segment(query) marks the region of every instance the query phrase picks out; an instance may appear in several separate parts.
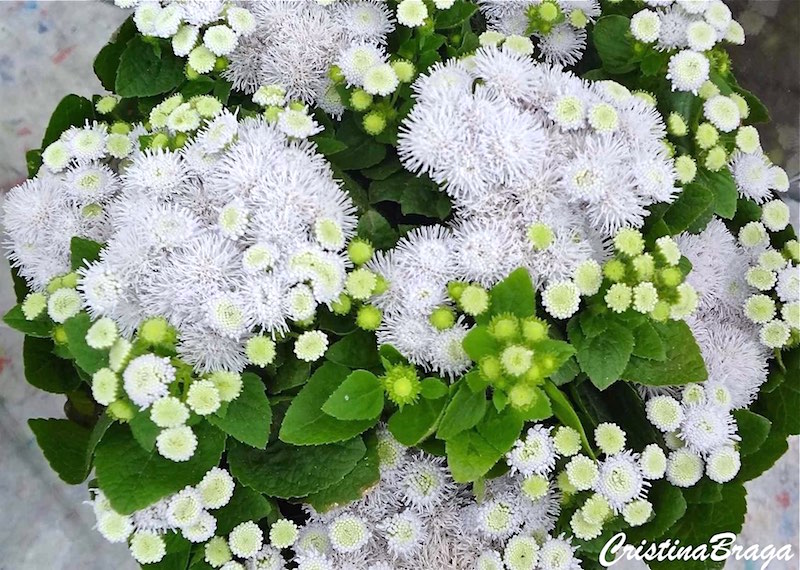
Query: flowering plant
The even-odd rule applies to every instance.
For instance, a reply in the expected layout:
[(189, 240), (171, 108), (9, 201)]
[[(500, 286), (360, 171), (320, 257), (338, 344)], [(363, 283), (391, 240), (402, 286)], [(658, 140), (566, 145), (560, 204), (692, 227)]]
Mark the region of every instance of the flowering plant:
[[(134, 13), (96, 57), (95, 72), (111, 95), (61, 100), (39, 149), (28, 154), (31, 179), (8, 193), (3, 218), (19, 303), (3, 320), (24, 333), (25, 378), (35, 387), (67, 396), (66, 419), (35, 419), (29, 423), (48, 462), (66, 483), (89, 483), (98, 530), (108, 541), (126, 543), (137, 562), (150, 568), (298, 569), (592, 569), (605, 542), (623, 528), (634, 541), (674, 539), (697, 546), (719, 532), (740, 530), (746, 509), (744, 483), (771, 467), (797, 432), (800, 325), (800, 251), (785, 205), (774, 194), (788, 189), (788, 177), (762, 152), (755, 124), (769, 118), (759, 99), (738, 85), (723, 45), (745, 39), (722, 0), (481, 0), (193, 1), (116, 0)], [(711, 568), (717, 561), (656, 563), (656, 567)]]

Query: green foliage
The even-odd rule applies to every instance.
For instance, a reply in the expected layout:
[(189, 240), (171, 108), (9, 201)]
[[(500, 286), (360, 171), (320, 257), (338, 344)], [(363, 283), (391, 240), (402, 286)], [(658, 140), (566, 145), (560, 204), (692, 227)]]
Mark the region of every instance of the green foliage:
[(349, 440), (375, 424), (377, 417), (366, 420), (340, 420), (322, 411), (323, 406), (350, 374), (350, 370), (343, 366), (329, 362), (322, 365), (311, 377), (303, 388), (292, 401), (285, 415), (279, 431), (279, 439), (286, 443), (297, 445), (316, 445)]
[(630, 27), (630, 19), (620, 15), (602, 16), (596, 23), (592, 35), (594, 45), (602, 61), (603, 69), (611, 73), (622, 74), (632, 71), (636, 66), (635, 62), (634, 41), (629, 31)]
[(389, 418), (388, 429), (401, 444), (408, 446), (417, 445), (432, 435), (436, 431), (443, 413), (448, 402), (448, 397), (442, 397), (434, 400), (423, 398), (414, 404), (404, 406), (403, 409), (397, 411)]
[(87, 453), (92, 432), (87, 428), (67, 419), (29, 419), (28, 424), (36, 438), (38, 444), (50, 466), (64, 482), (75, 485), (82, 483), (87, 477), (90, 466), (90, 457)]
[(114, 509), (123, 514), (128, 514), (151, 504), (190, 485), (197, 484), (210, 468), (218, 465), (225, 446), (226, 435), (208, 423), (201, 423), (193, 428), (199, 444), (189, 461), (177, 463), (161, 457), (155, 449), (147, 451), (140, 446), (127, 426), (115, 424), (109, 428), (96, 450), (95, 465), (97, 480)]
[(466, 382), (462, 382), (447, 407), (437, 431), (437, 438), (447, 440), (462, 432), (476, 425), (483, 417), (487, 409), (487, 401), (484, 391), (474, 392)]
[(699, 348), (688, 325), (682, 321), (668, 321), (664, 323), (653, 323), (653, 327), (661, 339), (666, 353), (664, 361), (635, 357), (631, 358), (630, 363), (621, 375), (622, 379), (652, 386), (675, 385), (705, 381), (707, 377), (707, 371)]
[(523, 419), (510, 406), (499, 413), (493, 407), (489, 407), (481, 421), (474, 427), (461, 432), (446, 441), (446, 450), (449, 468), (455, 481), (461, 483), (475, 481), (486, 474), (511, 448), (518, 437), (523, 425)]
[(264, 448), (269, 437), (272, 420), (272, 412), (269, 401), (265, 395), (263, 382), (257, 375), (250, 373), (243, 373), (242, 378), (243, 384), (241, 394), (228, 405), (224, 415), (216, 414), (207, 416), (209, 422), (239, 441), (248, 445), (258, 448)]
[(85, 266), (88, 262), (92, 262), (97, 260), (103, 245), (94, 241), (75, 236), (71, 241), (70, 248), (71, 268), (73, 271)]
[(368, 331), (358, 330), (331, 345), (324, 356), (328, 361), (351, 368), (372, 369), (378, 368), (380, 364), (375, 348), (377, 344), (374, 333)]
[(246, 486), (236, 485), (233, 495), (228, 504), (218, 510), (214, 511), (214, 515), (217, 520), (217, 527), (216, 532), (218, 536), (225, 536), (236, 526), (243, 521), (251, 520), (258, 521), (272, 512), (272, 507), (269, 501), (259, 493)]
[(52, 393), (67, 393), (75, 389), (80, 385), (81, 381), (71, 362), (62, 359), (56, 356), (53, 351), (55, 347), (54, 343), (49, 339), (27, 336), (23, 344), (23, 361), (25, 378), (34, 387)]
[(57, 140), (63, 132), (73, 126), (83, 126), (87, 121), (91, 121), (94, 117), (94, 107), (88, 99), (73, 94), (66, 96), (61, 100), (52, 114), (41, 144), (41, 149), (46, 149), (49, 145)]
[(123, 97), (148, 97), (169, 92), (178, 87), (184, 79), (184, 62), (173, 54), (169, 42), (151, 41), (137, 35), (130, 40), (121, 54), (116, 76), (114, 92)]
[(586, 336), (578, 325), (577, 320), (572, 319), (568, 328), (570, 341), (577, 351), (576, 357), (581, 368), (599, 389), (605, 389), (621, 377), (629, 363), (635, 342), (633, 333), (622, 324), (612, 321), (607, 324), (605, 330), (600, 334), (590, 337)]
[(384, 391), (380, 381), (374, 374), (364, 370), (354, 370), (338, 387), (322, 406), (322, 411), (338, 420), (371, 420), (377, 418), (383, 409), (384, 400), (383, 395)]
[(379, 459), (374, 435), (366, 440), (366, 453), (349, 473), (340, 481), (307, 497), (307, 502), (319, 512), (323, 512), (338, 505), (343, 505), (361, 498), (365, 491), (377, 483), (380, 477)]
[(339, 482), (355, 469), (357, 464), (366, 453), (366, 447), (360, 436), (347, 441), (315, 446), (294, 446), (277, 441), (269, 444), (265, 451), (234, 443), (229, 445), (228, 461), (231, 472), (242, 484), (269, 496), (283, 498), (303, 497), (326, 489)]
[(66, 333), (70, 352), (74, 356), (76, 364), (83, 370), (91, 375), (101, 368), (108, 366), (108, 351), (95, 349), (89, 346), (86, 342), (86, 335), (92, 323), (88, 313), (82, 312), (64, 322), (64, 329)]
[(21, 305), (17, 304), (8, 311), (3, 317), (3, 321), (9, 326), (31, 337), (44, 338), (50, 338), (53, 325), (52, 321), (46, 316), (46, 311), (33, 320), (29, 320), (24, 316)]

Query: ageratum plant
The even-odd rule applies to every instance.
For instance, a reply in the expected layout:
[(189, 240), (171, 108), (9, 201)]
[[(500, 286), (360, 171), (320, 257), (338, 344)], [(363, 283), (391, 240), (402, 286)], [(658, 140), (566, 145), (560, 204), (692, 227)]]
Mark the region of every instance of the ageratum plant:
[[(65, 419), (33, 419), (29, 423), (49, 464), (67, 484), (88, 484), (99, 533), (126, 546), (143, 567), (200, 570), (565, 569), (596, 568), (603, 544), (622, 529), (631, 543), (671, 539), (698, 546), (719, 532), (738, 532), (746, 515), (745, 482), (763, 473), (786, 451), (788, 435), (799, 433), (800, 248), (779, 193), (789, 188), (787, 174), (763, 153), (756, 125), (770, 119), (762, 103), (737, 83), (725, 46), (744, 42), (744, 32), (722, 0), (491, 0), (116, 1), (134, 12), (96, 57), (94, 71), (109, 93), (89, 100), (69, 94), (55, 110), (39, 150), (28, 153), (30, 180), (8, 192), (2, 220), (18, 301), (3, 320), (24, 333), (25, 377), (34, 387), (66, 396)], [(656, 568), (715, 568), (721, 562), (675, 560), (653, 563)]]

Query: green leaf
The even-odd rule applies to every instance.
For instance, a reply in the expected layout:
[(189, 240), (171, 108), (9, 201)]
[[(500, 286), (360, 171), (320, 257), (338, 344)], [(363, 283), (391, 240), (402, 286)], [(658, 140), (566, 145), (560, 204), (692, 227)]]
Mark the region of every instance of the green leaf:
[(772, 429), (766, 439), (761, 445), (758, 450), (742, 457), (742, 466), (735, 480), (744, 482), (751, 480), (759, 476), (775, 464), (778, 459), (788, 451), (787, 435), (774, 429)]
[(122, 54), (115, 82), (115, 92), (122, 97), (147, 97), (169, 92), (178, 87), (185, 78), (184, 71), (184, 61), (176, 57), (168, 47), (157, 50), (154, 45), (140, 36), (135, 36), (130, 40)]
[(386, 157), (386, 146), (377, 142), (369, 135), (362, 131), (358, 119), (354, 116), (344, 118), (337, 131), (335, 139), (348, 147), (336, 153), (330, 158), (335, 166), (342, 170), (362, 170), (377, 165)]
[(87, 121), (91, 121), (94, 117), (94, 107), (91, 101), (83, 97), (73, 94), (66, 96), (61, 100), (52, 114), (43, 138), (41, 146), (42, 150), (46, 149), (49, 145), (59, 139), (60, 135), (69, 128), (73, 126), (82, 127)]
[(280, 441), (297, 445), (314, 445), (348, 440), (365, 431), (375, 423), (376, 419), (348, 421), (339, 420), (323, 412), (322, 407), (329, 398), (350, 374), (350, 369), (327, 361), (314, 373), (304, 387), (292, 401), (284, 417), (279, 434)]
[(318, 512), (323, 512), (340, 505), (346, 505), (361, 498), (367, 490), (375, 485), (380, 480), (380, 461), (377, 449), (377, 441), (373, 434), (366, 443), (366, 453), (359, 461), (351, 472), (346, 475), (342, 480), (322, 490), (308, 496), (305, 500)]
[(551, 404), (549, 399), (544, 391), (537, 387), (533, 387), (534, 397), (533, 402), (525, 409), (519, 412), (523, 418), (528, 421), (538, 421), (546, 419), (553, 415)]
[(384, 401), (384, 390), (380, 381), (373, 373), (363, 370), (354, 370), (326, 401), (322, 407), (323, 412), (340, 420), (370, 420), (378, 418), (383, 409)]
[(31, 149), (26, 152), (25, 155), (28, 178), (34, 178), (38, 172), (42, 165), (42, 153), (41, 149)]
[[(717, 502), (705, 504), (689, 504), (684, 516), (668, 529), (668, 534), (673, 543), (679, 540), (681, 545), (701, 545), (708, 544), (711, 537), (718, 533), (726, 532), (737, 533), (741, 531), (746, 511), (746, 492), (743, 485), (731, 483), (722, 486), (723, 499)], [(647, 564), (653, 569), (698, 570), (713, 567), (715, 563), (708, 561), (698, 561), (677, 560), (668, 562), (662, 562), (652, 561)]]
[(76, 236), (71, 238), (70, 247), (71, 269), (74, 271), (86, 265), (86, 262), (96, 261), (99, 257), (100, 252), (103, 247), (103, 244)]
[(736, 184), (729, 169), (725, 168), (715, 172), (709, 171), (701, 167), (698, 171), (696, 180), (713, 193), (714, 199), (714, 213), (719, 216), (726, 219), (733, 219), (737, 208), (738, 192)]
[(45, 311), (37, 318), (29, 321), (24, 315), (21, 304), (18, 304), (13, 307), (4, 315), (3, 320), (10, 327), (22, 332), (26, 335), (41, 338), (50, 338), (51, 331), (54, 325), (47, 316)]
[(377, 352), (377, 343), (374, 333), (362, 330), (357, 330), (338, 341), (329, 347), (324, 357), (329, 361), (354, 369), (373, 369), (380, 367), (380, 361)]
[(626, 380), (652, 386), (680, 385), (688, 383), (706, 381), (707, 373), (701, 352), (687, 324), (682, 321), (668, 321), (664, 323), (653, 323), (653, 326), (664, 344), (666, 352), (666, 357), (664, 361), (657, 361), (633, 357), (621, 377)]
[(678, 234), (688, 229), (702, 216), (706, 213), (713, 204), (715, 200), (714, 194), (708, 189), (698, 184), (694, 183), (685, 186), (681, 194), (669, 207), (663, 215), (663, 220), (667, 226), (671, 235)]
[(96, 450), (95, 465), (98, 483), (115, 510), (123, 514), (130, 514), (186, 487), (197, 484), (210, 468), (218, 465), (225, 446), (225, 434), (205, 422), (192, 427), (199, 442), (193, 456), (187, 462), (174, 462), (160, 456), (156, 450), (146, 451), (136, 442), (127, 426), (115, 424), (109, 428)]
[(576, 412), (567, 397), (550, 381), (545, 381), (543, 388), (550, 401), (553, 413), (558, 420), (564, 425), (575, 429), (579, 434), (585, 451), (594, 459), (594, 454), (582, 424)]
[(213, 90), (215, 86), (215, 81), (211, 77), (202, 75), (194, 79), (186, 82), (180, 87), (180, 92), (186, 100), (196, 96), (207, 94)]
[(436, 400), (446, 395), (449, 391), (448, 387), (444, 382), (437, 378), (429, 377), (431, 378), (425, 378), (421, 383), (421, 394), (424, 399)]
[(294, 446), (277, 441), (269, 444), (265, 450), (259, 450), (239, 444), (233, 443), (228, 454), (228, 460), (231, 472), (241, 483), (259, 492), (273, 497), (284, 498), (304, 497), (327, 488), (339, 482), (354, 469), (366, 452), (366, 447), (360, 436), (347, 441), (315, 446)]
[[(734, 410), (733, 414), (737, 424), (737, 432), (741, 439), (739, 446), (739, 451), (742, 456), (746, 456), (758, 450), (761, 445), (765, 442), (769, 434), (772, 424), (768, 419), (760, 415), (745, 409)], [(797, 408), (794, 408), (796, 414)]]
[(600, 18), (595, 24), (592, 34), (594, 45), (602, 61), (604, 70), (616, 74), (622, 74), (632, 71), (636, 67), (635, 62), (634, 41), (630, 34), (630, 19), (620, 15), (608, 15)]
[(787, 370), (787, 376), (785, 381), (772, 391), (768, 393), (762, 392), (752, 410), (772, 420), (773, 430), (781, 433), (795, 435), (800, 434), (800, 395), (800, 385), (797, 381), (797, 368), (789, 366)]
[(38, 444), (50, 466), (62, 480), (69, 484), (80, 484), (85, 480), (89, 472), (89, 463), (87, 455), (91, 434), (91, 430), (67, 419), (29, 419), (28, 424), (36, 438)]
[(23, 361), (25, 377), (28, 382), (35, 387), (51, 393), (66, 393), (74, 390), (80, 385), (81, 381), (71, 363), (58, 357), (53, 353), (54, 345), (51, 340), (42, 338), (26, 337), (23, 344)]
[(145, 451), (151, 452), (155, 447), (156, 440), (161, 430), (152, 420), (150, 416), (150, 409), (137, 411), (133, 418), (128, 423), (132, 434), (134, 438)]
[(394, 246), (399, 236), (384, 217), (374, 209), (368, 209), (361, 217), (358, 223), (357, 232), (359, 236), (369, 239), (376, 248), (381, 249), (389, 249)]
[(64, 322), (63, 326), (67, 336), (70, 351), (75, 358), (76, 364), (83, 370), (89, 374), (93, 374), (102, 368), (108, 366), (108, 351), (95, 349), (89, 346), (86, 341), (86, 335), (92, 323), (88, 313), (82, 312)]
[(315, 143), (319, 152), (327, 157), (342, 151), (348, 148), (346, 144), (330, 136), (320, 136), (312, 139)]
[(571, 320), (568, 328), (570, 341), (577, 350), (577, 360), (582, 369), (599, 389), (603, 390), (619, 379), (629, 362), (634, 346), (634, 338), (632, 332), (624, 326), (616, 322), (609, 322), (605, 333), (591, 338), (585, 338), (579, 327)]
[(647, 498), (653, 505), (653, 518), (642, 526), (626, 529), (629, 544), (634, 544), (646, 539), (652, 540), (662, 536), (683, 516), (687, 508), (687, 503), (679, 489), (662, 480), (653, 482)]
[(466, 2), (462, 0), (457, 0), (450, 8), (437, 12), (435, 19), (435, 29), (445, 29), (457, 27), (468, 21), (477, 10), (477, 6), (471, 2)]
[(102, 48), (95, 58), (93, 66), (95, 74), (100, 81), (104, 89), (110, 92), (114, 91), (117, 72), (122, 54), (126, 47), (126, 43), (120, 43), (114, 42), (106, 45)]
[(456, 483), (465, 483), (477, 480), (488, 472), (511, 448), (519, 436), (523, 425), (523, 421), (518, 414), (509, 407), (498, 413), (494, 408), (490, 407), (481, 421), (476, 427), (462, 432), (445, 442), (449, 468)]
[(303, 384), (308, 380), (311, 370), (311, 363), (297, 359), (293, 352), (290, 352), (282, 364), (277, 369), (274, 379), (268, 386), (268, 392), (271, 394), (277, 394), (294, 388)]
[(682, 493), (686, 502), (691, 504), (706, 503), (712, 503), (722, 500), (722, 484), (715, 482), (704, 476), (694, 485), (688, 488), (682, 489)]
[(479, 325), (471, 329), (464, 338), (462, 342), (463, 347), (467, 355), (475, 362), (479, 362), (482, 357), (499, 351), (499, 345), (496, 339), (489, 333), (488, 328), (484, 325)]
[(484, 320), (488, 322), (488, 317), (503, 313), (511, 313), (521, 318), (535, 316), (535, 293), (528, 270), (520, 267), (492, 288), (490, 294), (490, 307)]
[(637, 357), (651, 360), (662, 361), (666, 359), (666, 350), (663, 342), (653, 326), (649, 321), (646, 321), (634, 329), (635, 345), (632, 354)]
[(405, 406), (390, 417), (388, 423), (388, 428), (397, 441), (406, 446), (415, 446), (432, 435), (435, 431), (448, 401), (447, 396), (434, 400), (423, 398), (414, 404)]
[(249, 487), (241, 485), (236, 485), (232, 497), (228, 504), (218, 510), (214, 511), (214, 515), (217, 520), (216, 535), (225, 536), (239, 524), (244, 521), (251, 520), (257, 522), (271, 513), (272, 507), (269, 501), (259, 493)]
[(272, 412), (269, 401), (264, 391), (264, 384), (258, 376), (252, 373), (243, 373), (242, 378), (243, 385), (240, 395), (229, 403), (224, 418), (214, 414), (206, 417), (208, 421), (239, 441), (251, 446), (262, 449), (266, 446), (269, 437), (272, 418)]
[(473, 392), (466, 382), (462, 382), (446, 409), (436, 434), (439, 439), (447, 440), (467, 429), (471, 428), (480, 422), (486, 412), (488, 403), (484, 391)]

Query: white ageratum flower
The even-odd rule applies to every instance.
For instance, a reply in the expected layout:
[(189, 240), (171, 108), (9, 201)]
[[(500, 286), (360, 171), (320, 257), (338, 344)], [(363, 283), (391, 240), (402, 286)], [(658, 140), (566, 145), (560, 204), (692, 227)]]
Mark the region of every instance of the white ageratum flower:
[(102, 368), (92, 375), (92, 395), (97, 403), (107, 406), (117, 399), (119, 395), (120, 382), (118, 377), (110, 368)]
[(397, 7), (397, 21), (402, 25), (408, 27), (417, 27), (423, 25), (425, 20), (428, 16), (428, 11), (425, 3), (421, 0), (401, 0)]
[(197, 27), (185, 24), (181, 25), (171, 40), (173, 51), (178, 57), (185, 57), (190, 53), (197, 43), (197, 40), (199, 36), (199, 31)]
[(152, 354), (147, 354), (134, 358), (123, 371), (123, 385), (126, 392), (134, 404), (143, 409), (148, 407), (156, 400), (167, 395), (167, 387), (175, 378), (175, 369), (171, 366), (169, 358), (162, 358)]
[(687, 41), (690, 49), (699, 52), (704, 52), (710, 50), (716, 44), (718, 37), (717, 30), (706, 22), (701, 20), (692, 22), (687, 28), (686, 33)]
[(649, 444), (642, 452), (639, 459), (639, 462), (643, 477), (651, 480), (663, 478), (667, 465), (667, 458), (663, 450), (656, 444)]
[(739, 125), (741, 120), (739, 108), (733, 100), (728, 97), (721, 95), (715, 95), (705, 101), (703, 107), (706, 118), (718, 129), (723, 132), (730, 132), (736, 129)]
[(373, 95), (385, 96), (394, 92), (399, 83), (398, 77), (390, 64), (379, 64), (371, 67), (363, 74), (363, 87), (366, 92)]
[(681, 448), (671, 452), (668, 458), (666, 474), (667, 480), (674, 485), (678, 487), (690, 487), (699, 481), (703, 474), (704, 466), (704, 462), (700, 456), (685, 448)]
[(199, 494), (192, 487), (188, 487), (171, 497), (167, 505), (166, 514), (166, 519), (172, 526), (180, 528), (190, 527), (199, 521), (204, 509)]
[(186, 398), (186, 403), (191, 410), (201, 416), (212, 414), (218, 410), (221, 404), (220, 394), (215, 385), (211, 380), (194, 380), (190, 386)]
[(103, 317), (95, 322), (88, 330), (86, 336), (86, 343), (92, 348), (100, 350), (104, 349), (108, 349), (114, 344), (118, 337), (118, 330), (115, 322), (109, 318)]
[(248, 35), (254, 31), (256, 27), (256, 21), (252, 13), (248, 10), (244, 8), (236, 6), (228, 6), (226, 12), (226, 18), (228, 23), (235, 33), (239, 35)]
[(653, 425), (663, 432), (673, 431), (679, 428), (684, 416), (683, 409), (678, 401), (671, 397), (666, 395), (659, 395), (648, 400), (646, 404), (646, 411), (648, 419)]
[(228, 538), (228, 542), (231, 552), (236, 556), (242, 558), (250, 558), (254, 556), (261, 550), (263, 543), (263, 533), (256, 523), (252, 521), (248, 521), (239, 524), (232, 530)]
[(542, 293), (542, 302), (545, 309), (550, 315), (560, 319), (566, 319), (573, 315), (578, 310), (580, 303), (580, 289), (570, 280), (550, 283)]
[(307, 362), (312, 362), (322, 358), (328, 347), (328, 339), (324, 332), (315, 330), (303, 332), (295, 341), (294, 350), (295, 355), (300, 359)]
[(307, 109), (297, 109), (287, 108), (281, 112), (277, 125), (280, 130), (288, 136), (299, 139), (307, 138), (321, 131), (322, 127), (312, 118)]
[(235, 484), (231, 475), (225, 470), (218, 467), (215, 467), (208, 471), (205, 475), (196, 488), (204, 508), (213, 510), (223, 507), (228, 504), (233, 495)]
[(391, 516), (378, 527), (381, 533), (385, 537), (389, 552), (393, 555), (404, 558), (418, 551), (427, 537), (426, 526), (420, 516), (412, 511), (408, 510)]
[(47, 308), (49, 317), (56, 323), (62, 323), (80, 312), (82, 305), (81, 298), (76, 290), (69, 288), (60, 288), (50, 295), (47, 300)]
[(165, 428), (177, 427), (185, 424), (190, 415), (189, 410), (179, 399), (173, 396), (166, 396), (154, 402), (151, 407), (150, 412), (150, 418), (158, 427)]
[(710, 65), (708, 60), (705, 55), (691, 50), (684, 50), (677, 53), (670, 58), (668, 65), (668, 72), (666, 77), (671, 81), (672, 90), (692, 92), (696, 94), (700, 88), (709, 76)]
[(519, 472), (526, 476), (534, 474), (547, 474), (553, 469), (557, 455), (555, 449), (553, 440), (549, 433), (549, 429), (542, 426), (534, 426), (527, 431), (524, 439), (517, 441), (511, 451), (507, 453), (506, 457), (512, 472)]
[(631, 32), (636, 39), (644, 43), (652, 43), (658, 40), (661, 25), (661, 21), (657, 13), (651, 10), (645, 9), (635, 14), (631, 19)]
[(371, 536), (371, 531), (359, 516), (345, 514), (347, 515), (341, 515), (331, 521), (328, 527), (328, 532), (331, 544), (334, 550), (343, 553), (351, 553), (359, 550), (367, 543)]
[(181, 462), (188, 461), (193, 455), (198, 444), (198, 440), (190, 427), (186, 425), (164, 429), (156, 438), (156, 446), (160, 455), (172, 461)]
[(203, 36), (203, 44), (213, 53), (218, 56), (224, 56), (229, 54), (237, 46), (237, 35), (231, 28), (223, 24), (219, 24), (207, 28)]
[(162, 560), (166, 554), (166, 545), (163, 538), (154, 532), (150, 531), (136, 531), (133, 535), (130, 541), (130, 551), (135, 560), (141, 564), (150, 564), (158, 562)]

